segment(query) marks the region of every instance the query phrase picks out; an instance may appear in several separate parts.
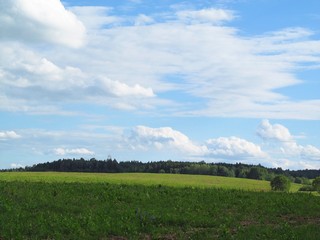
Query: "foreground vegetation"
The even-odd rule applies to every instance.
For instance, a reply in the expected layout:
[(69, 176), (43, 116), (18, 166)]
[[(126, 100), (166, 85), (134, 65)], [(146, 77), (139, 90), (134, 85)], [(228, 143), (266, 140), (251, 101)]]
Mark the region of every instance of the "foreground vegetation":
[[(49, 173), (0, 173), (0, 239), (218, 239), (318, 239), (320, 232), (320, 198), (309, 194), (293, 193), (266, 192), (265, 181), (207, 176), (156, 174), (113, 174)], [(233, 183), (229, 182), (229, 189), (232, 185), (239, 190), (228, 189), (228, 185), (218, 184), (217, 180), (222, 181), (235, 180)], [(249, 189), (250, 182), (256, 182), (257, 187), (251, 189), (257, 191), (247, 191), (239, 189)]]
[(0, 239), (151, 239), (220, 239), (317, 239), (320, 233), (320, 198), (305, 194), (265, 192), (250, 192), (235, 190), (208, 188), (185, 188), (169, 187), (160, 185), (156, 186), (130, 185), (102, 183), (80, 183), (7, 181), (0, 181), (0, 212)]

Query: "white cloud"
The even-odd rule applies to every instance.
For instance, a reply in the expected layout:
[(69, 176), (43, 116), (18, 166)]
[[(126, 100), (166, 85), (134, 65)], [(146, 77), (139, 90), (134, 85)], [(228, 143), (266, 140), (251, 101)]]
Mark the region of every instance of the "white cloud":
[(154, 22), (154, 19), (146, 15), (142, 14), (141, 14), (137, 16), (135, 20), (135, 25), (139, 26), (140, 25), (144, 25), (149, 24)]
[(11, 165), (10, 163), (10, 167), (14, 169), (19, 168), (24, 168), (25, 166), (21, 164), (13, 163)]
[[(269, 36), (259, 37), (243, 38), (237, 34), (237, 29), (221, 26), (214, 26), (203, 24), (191, 24), (170, 22), (156, 23), (145, 26), (129, 26), (113, 28), (103, 31), (97, 40), (106, 46), (96, 57), (107, 64), (98, 69), (112, 79), (116, 79), (129, 85), (138, 83), (143, 87), (145, 82), (156, 92), (164, 92), (172, 90), (179, 90), (196, 101), (200, 99), (206, 103), (188, 111), (177, 110), (176, 113), (187, 115), (245, 117), (264, 118), (320, 119), (319, 100), (293, 100), (280, 93), (279, 89), (301, 83), (303, 82), (295, 76), (294, 70), (300, 68), (299, 64), (310, 60), (316, 53), (315, 49), (320, 49), (314, 42), (304, 38), (299, 38), (294, 34), (287, 34), (288, 41), (272, 40)], [(314, 52), (309, 51), (302, 57), (300, 53), (311, 44)], [(111, 61), (103, 61), (104, 56), (110, 56)], [(320, 61), (315, 58), (311, 64), (319, 63)], [(289, 46), (297, 44), (295, 48)], [(171, 82), (171, 78), (178, 81)]]
[(153, 97), (155, 96), (152, 89), (150, 88), (145, 88), (137, 84), (131, 87), (126, 84), (121, 82), (103, 78), (102, 80), (101, 78), (102, 86), (106, 91), (119, 97), (131, 96), (142, 97)]
[(315, 161), (312, 161), (304, 159), (300, 159), (284, 158), (278, 157), (280, 158), (269, 159), (269, 161), (265, 163), (261, 163), (265, 166), (268, 166), (276, 168), (280, 167), (283, 169), (299, 170), (304, 169), (320, 169), (320, 165), (319, 162)]
[[(313, 162), (299, 161), (297, 165), (294, 166), (294, 169), (320, 169), (320, 164), (316, 164)], [(291, 166), (290, 166), (291, 168), (293, 167)]]
[(15, 139), (21, 138), (21, 136), (14, 131), (2, 131), (4, 132), (0, 132), (0, 140)]
[(225, 137), (221, 137), (216, 139), (209, 139), (206, 143), (208, 148), (208, 152), (207, 156), (211, 157), (224, 159), (225, 158), (231, 158), (236, 160), (240, 159), (255, 158), (266, 158), (267, 154), (262, 151), (260, 146), (241, 138), (235, 137), (231, 137), (227, 138)]
[(258, 127), (257, 132), (258, 135), (265, 140), (267, 145), (268, 145), (270, 141), (276, 141), (276, 144), (270, 144), (272, 147), (271, 151), (277, 152), (276, 149), (279, 149), (278, 154), (283, 157), (280, 158), (292, 159), (292, 165), (296, 161), (320, 161), (320, 149), (314, 146), (310, 145), (303, 146), (297, 143), (296, 137), (292, 135), (288, 129), (284, 126), (280, 124), (272, 124), (267, 120), (263, 120)]
[(301, 159), (312, 161), (320, 161), (320, 149), (314, 146), (310, 145), (305, 145), (307, 146), (300, 145), (297, 143), (293, 141), (294, 142), (286, 142), (282, 143), (280, 150), (284, 155), (293, 157), (297, 157)]
[(311, 160), (320, 161), (320, 149), (316, 147), (311, 145), (306, 145), (308, 146), (302, 147), (301, 152), (301, 154), (300, 152), (302, 158), (305, 159)]
[(41, 42), (43, 41), (52, 43), (65, 45), (69, 47), (77, 48), (83, 45), (85, 41), (85, 28), (75, 15), (69, 11), (67, 11), (59, 0), (48, 0), (44, 1), (40, 0), (8, 0), (0, 2), (0, 38), (5, 39), (11, 39), (21, 41), (34, 41)]
[[(55, 114), (60, 113), (65, 114), (66, 112), (58, 107), (62, 99), (66, 102), (70, 101), (82, 103), (88, 103), (106, 105), (113, 107), (128, 105), (134, 110), (144, 98), (156, 97), (153, 91), (150, 87), (144, 87), (139, 84), (128, 84), (105, 77), (101, 77), (97, 74), (86, 73), (76, 67), (69, 66), (61, 67), (44, 57), (42, 57), (18, 44), (8, 44), (6, 45), (0, 45), (0, 74), (1, 84), (4, 92), (0, 94), (0, 109), (15, 111), (25, 111), (31, 113), (50, 113)], [(144, 105), (140, 104), (139, 108)], [(81, 93), (81, 98), (78, 97)]]
[(35, 86), (40, 86), (47, 89), (55, 90), (68, 87), (83, 86), (85, 85), (83, 78), (84, 76), (80, 69), (69, 66), (62, 68), (57, 65), (45, 57), (43, 57), (25, 47), (18, 44), (7, 44), (0, 47), (0, 52), (3, 57), (0, 57), (2, 68), (2, 83), (19, 88), (25, 88)]
[(85, 148), (68, 149), (62, 148), (58, 148), (54, 149), (54, 154), (63, 156), (66, 155), (74, 154), (77, 155), (92, 155), (96, 154), (94, 152), (89, 150)]
[(169, 127), (157, 128), (153, 128), (142, 126), (138, 126), (133, 130), (129, 139), (129, 144), (135, 149), (149, 150), (153, 148), (164, 151), (168, 149), (177, 150), (190, 157), (194, 156), (215, 159), (231, 159), (240, 160), (256, 158), (266, 158), (267, 154), (263, 152), (259, 146), (253, 143), (240, 138), (235, 137), (211, 139), (207, 140), (204, 144), (200, 145), (195, 143), (182, 133)]
[(314, 34), (310, 31), (306, 29), (299, 27), (293, 27), (291, 28), (287, 28), (277, 31), (266, 33), (264, 37), (262, 37), (262, 39), (274, 42), (283, 43), (284, 41), (288, 41), (291, 42), (295, 39), (299, 39), (309, 37), (313, 35)]
[(202, 154), (206, 151), (206, 147), (196, 145), (184, 134), (169, 127), (156, 128), (152, 128), (144, 126), (138, 126), (133, 129), (129, 138), (130, 143), (133, 148), (143, 149), (148, 150), (148, 148), (155, 148), (159, 150), (164, 150), (168, 148), (177, 150), (189, 155), (197, 155)]
[(269, 121), (267, 120), (263, 120), (258, 127), (257, 132), (257, 134), (261, 137), (266, 140), (273, 140), (284, 141), (284, 142), (293, 140), (293, 138), (290, 133), (288, 129), (282, 125), (278, 124), (271, 125)]
[[(309, 166), (316, 168), (320, 166), (316, 161), (320, 161), (320, 149), (312, 145), (302, 146), (295, 142), (295, 137), (291, 135), (288, 129), (282, 125), (278, 124), (272, 124), (267, 120), (263, 120), (258, 128), (260, 136), (265, 140), (265, 144), (261, 146), (257, 144), (238, 137), (221, 137), (213, 139), (209, 139), (203, 144), (199, 144), (192, 141), (189, 137), (182, 133), (169, 127), (157, 128), (152, 128), (144, 126), (138, 126), (132, 130), (131, 134), (126, 140), (133, 150), (153, 151), (154, 149), (165, 152), (174, 150), (180, 152), (187, 159), (191, 157), (210, 159), (214, 161), (231, 161), (243, 161), (249, 163), (256, 163), (258, 162), (267, 166), (297, 169)], [(269, 145), (269, 141), (277, 142)]]
[[(119, 128), (117, 131), (107, 128), (92, 129), (75, 127), (75, 129), (61, 130), (29, 129), (31, 128), (23, 129), (19, 129), (19, 135), (23, 136), (23, 141), (3, 141), (0, 145), (0, 152), (4, 154), (12, 152), (12, 156), (17, 155), (19, 156), (16, 158), (10, 156), (11, 162), (20, 162), (20, 160), (32, 155), (29, 160), (33, 162), (37, 160), (39, 161), (52, 160), (57, 156), (65, 156), (69, 157), (76, 156), (94, 156), (100, 159), (102, 159), (109, 154), (113, 154), (116, 150), (116, 146), (121, 143), (119, 139), (120, 139), (122, 135)], [(31, 163), (25, 163), (26, 166)]]
[[(59, 47), (42, 49), (31, 47), (27, 44), (0, 44), (0, 74), (2, 93), (0, 104), (2, 109), (14, 109), (18, 111), (47, 112), (32, 110), (37, 108), (58, 110), (64, 104), (81, 104), (85, 103), (102, 105), (123, 110), (138, 110), (149, 111), (155, 114), (189, 116), (271, 118), (276, 119), (320, 119), (320, 99), (293, 99), (281, 93), (281, 89), (303, 83), (294, 72), (298, 70), (320, 65), (320, 41), (312, 40), (313, 32), (303, 28), (290, 28), (258, 36), (244, 37), (240, 35), (239, 29), (223, 26), (224, 22), (235, 18), (234, 12), (224, 9), (206, 9), (178, 11), (174, 13), (166, 13), (162, 20), (160, 15), (153, 19), (145, 15), (131, 16), (125, 19), (115, 16), (113, 8), (99, 7), (78, 7), (70, 9), (84, 22), (91, 34), (88, 35), (88, 43), (80, 51), (70, 48)], [(31, 26), (31, 34), (39, 38), (47, 35), (44, 27), (36, 28), (44, 34), (34, 34)], [(10, 34), (11, 39), (20, 39), (16, 25), (12, 30), (16, 35)], [(0, 9), (0, 15), (5, 19), (8, 10)], [(11, 0), (0, 4), (7, 6), (19, 1)], [(60, 6), (58, 13), (71, 13)], [(24, 6), (36, 1), (25, 1)], [(180, 94), (184, 96), (183, 100), (175, 96)], [(36, 8), (43, 8), (43, 4), (39, 4)], [(53, 42), (61, 38), (52, 38)], [(0, 35), (9, 38), (5, 33)]]
[(110, 12), (114, 9), (108, 7), (98, 6), (76, 6), (78, 7), (74, 7), (70, 8), (70, 12), (71, 11), (76, 14), (76, 15), (83, 23), (86, 27), (88, 31), (96, 30), (105, 26), (110, 25), (121, 23), (123, 19), (119, 17), (110, 15), (109, 12)]
[(208, 22), (213, 23), (219, 23), (223, 21), (229, 21), (233, 19), (235, 17), (232, 11), (223, 9), (208, 8), (210, 9), (192, 10), (188, 10), (180, 11), (176, 12), (178, 19), (189, 22), (194, 23)]
[(213, 139), (209, 139), (202, 144), (195, 143), (189, 137), (182, 133), (169, 127), (157, 128), (152, 128), (144, 126), (138, 126), (132, 130), (131, 135), (126, 140), (128, 145), (134, 150), (138, 150), (151, 151), (155, 150), (164, 152), (171, 151), (176, 151), (185, 156), (185, 159), (195, 158), (200, 159), (209, 159), (215, 161), (241, 161), (255, 164), (258, 162), (267, 166), (288, 168), (293, 169), (306, 168), (318, 168), (320, 159), (320, 149), (314, 146), (310, 145), (303, 146), (298, 144), (295, 137), (291, 134), (287, 128), (279, 124), (272, 124), (267, 120), (263, 120), (259, 126), (256, 133), (266, 141), (261, 146), (257, 144), (238, 137), (221, 137)]

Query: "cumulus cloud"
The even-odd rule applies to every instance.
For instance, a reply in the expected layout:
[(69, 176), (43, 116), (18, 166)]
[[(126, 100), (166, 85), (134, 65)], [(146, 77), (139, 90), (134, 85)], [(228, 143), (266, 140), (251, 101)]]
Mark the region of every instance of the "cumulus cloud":
[(83, 86), (85, 85), (84, 80), (84, 73), (78, 68), (67, 66), (63, 68), (46, 58), (25, 47), (15, 44), (8, 44), (0, 46), (0, 50), (1, 58), (0, 56), (2, 76), (0, 76), (3, 84), (13, 86), (19, 88), (24, 88), (38, 86), (42, 86), (43, 88), (55, 90), (68, 87)]
[(307, 159), (318, 161), (320, 161), (320, 149), (316, 147), (311, 145), (306, 145), (308, 146), (303, 147), (301, 151), (301, 154), (302, 158)]
[(257, 145), (244, 139), (243, 139), (236, 137), (228, 137), (230, 138), (223, 137), (219, 137), (221, 138), (213, 139), (209, 139), (206, 143), (206, 144), (208, 148), (208, 152), (207, 156), (211, 157), (222, 158), (233, 158), (237, 159), (258, 158), (263, 158), (267, 157), (267, 154), (262, 151), (260, 146)]
[(164, 149), (166, 148), (175, 149), (184, 153), (193, 155), (197, 155), (201, 154), (206, 151), (206, 147), (196, 145), (184, 134), (169, 127), (156, 128), (152, 128), (144, 126), (138, 126), (133, 129), (129, 138), (130, 143), (133, 148), (144, 149), (146, 150), (151, 147), (158, 149)]
[(169, 127), (157, 128), (153, 128), (142, 126), (138, 126), (133, 130), (129, 139), (132, 147), (139, 149), (149, 150), (149, 148), (155, 148), (159, 150), (165, 150), (168, 148), (177, 150), (190, 156), (195, 156), (216, 159), (231, 159), (240, 160), (252, 158), (263, 158), (267, 157), (267, 154), (263, 152), (259, 146), (253, 143), (237, 137), (230, 137), (228, 138), (222, 137), (215, 139), (210, 139), (205, 142), (205, 144), (197, 144), (192, 141), (184, 134)]
[(85, 148), (66, 149), (64, 148), (55, 148), (54, 150), (54, 154), (63, 156), (66, 155), (70, 154), (81, 155), (92, 155), (96, 154), (94, 152), (89, 150)]
[[(4, 92), (0, 93), (0, 109), (23, 110), (32, 113), (50, 113), (50, 108), (55, 115), (59, 111), (58, 106), (61, 101), (74, 101), (105, 105), (116, 108), (121, 108), (117, 106), (127, 106), (132, 109), (136, 109), (136, 105), (145, 98), (156, 97), (152, 88), (143, 86), (139, 84), (129, 84), (92, 73), (87, 73), (77, 67), (73, 67), (68, 65), (62, 67), (45, 57), (43, 57), (32, 51), (22, 46), (15, 44), (8, 44), (6, 45), (0, 45), (0, 76), (2, 88)], [(60, 113), (66, 113), (61, 108)], [(118, 97), (117, 101), (113, 100)], [(81, 98), (78, 97), (81, 93)]]
[(15, 139), (21, 138), (21, 136), (14, 131), (3, 131), (1, 132), (0, 133), (0, 140)]
[(25, 41), (48, 42), (56, 44), (61, 44), (70, 47), (77, 48), (83, 46), (85, 39), (85, 27), (77, 18), (73, 13), (65, 9), (60, 0), (48, 0), (44, 1), (40, 0), (9, 0), (0, 2), (0, 39), (7, 39), (21, 41)]
[(270, 124), (269, 120), (263, 120), (260, 124), (257, 129), (257, 134), (264, 139), (269, 140), (288, 141), (294, 140), (288, 129), (282, 125), (278, 124)]
[(280, 153), (285, 156), (283, 157), (294, 159), (301, 159), (311, 161), (320, 161), (320, 149), (314, 146), (310, 145), (305, 146), (298, 144), (296, 139), (290, 132), (286, 127), (280, 124), (272, 124), (267, 120), (263, 120), (260, 124), (257, 129), (257, 135), (264, 139), (267, 145), (271, 141), (276, 141), (276, 144), (271, 146), (279, 149)]
[[(241, 161), (253, 163), (259, 162), (268, 166), (276, 167), (281, 166), (295, 169), (300, 167), (309, 166), (318, 166), (313, 163), (320, 160), (320, 149), (314, 146), (310, 145), (305, 146), (298, 144), (287, 128), (279, 124), (272, 124), (267, 120), (263, 120), (258, 128), (257, 134), (265, 140), (263, 145), (259, 145), (242, 138), (233, 136), (229, 137), (222, 137), (209, 139), (202, 144), (196, 143), (184, 134), (169, 127), (156, 128), (152, 128), (144, 126), (138, 126), (133, 129), (130, 136), (126, 138), (127, 143), (134, 150), (138, 150), (151, 151), (155, 149), (159, 151), (164, 151), (173, 150), (179, 152), (187, 157), (192, 157), (208, 159), (215, 161), (231, 161)], [(269, 144), (270, 141), (276, 144)]]
[(294, 141), (290, 142), (283, 142), (280, 148), (281, 152), (286, 156), (294, 157), (298, 157), (301, 159), (312, 161), (320, 161), (320, 149), (314, 146), (310, 145), (308, 145), (304, 146), (299, 144)]

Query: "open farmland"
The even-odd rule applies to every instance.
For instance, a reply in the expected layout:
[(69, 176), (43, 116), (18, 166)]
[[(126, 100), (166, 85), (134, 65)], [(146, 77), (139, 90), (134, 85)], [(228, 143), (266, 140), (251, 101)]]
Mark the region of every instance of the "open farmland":
[[(268, 192), (268, 182), (256, 181), (256, 187), (252, 187), (254, 180), (210, 177), (204, 176), (149, 174), (113, 174), (51, 173), (0, 173), (0, 239), (218, 239), (318, 239), (320, 232), (320, 198), (309, 194)], [(247, 191), (243, 189), (251, 189), (256, 191)]]
[[(124, 184), (128, 184), (157, 185), (161, 184), (162, 185), (176, 187), (198, 187), (203, 188), (212, 187), (228, 189), (248, 190), (259, 191), (271, 191), (270, 182), (266, 181), (240, 178), (234, 178), (214, 176), (178, 174), (162, 174), (140, 173), (126, 173), (116, 174), (94, 173), (76, 173), (54, 172), (2, 172), (0, 175), (0, 181), (19, 181), (42, 182), (47, 182), (51, 183), (56, 182), (100, 183)], [(299, 184), (292, 184), (291, 189), (292, 192), (296, 192), (303, 185)]]

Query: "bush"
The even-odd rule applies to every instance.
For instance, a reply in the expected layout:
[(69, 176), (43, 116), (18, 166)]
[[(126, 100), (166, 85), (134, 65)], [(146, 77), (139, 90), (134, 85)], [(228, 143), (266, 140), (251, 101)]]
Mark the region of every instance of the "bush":
[(320, 194), (320, 177), (318, 177), (314, 179), (312, 183), (312, 185), (316, 191), (318, 191)]
[(309, 179), (304, 177), (296, 177), (294, 181), (294, 183), (302, 184), (306, 185), (310, 185), (311, 183)]
[(273, 191), (284, 191), (288, 192), (290, 188), (291, 184), (291, 181), (286, 176), (280, 175), (281, 176), (276, 176), (270, 183), (271, 187)]
[(311, 185), (306, 185), (302, 186), (299, 190), (300, 191), (315, 191), (315, 188)]

